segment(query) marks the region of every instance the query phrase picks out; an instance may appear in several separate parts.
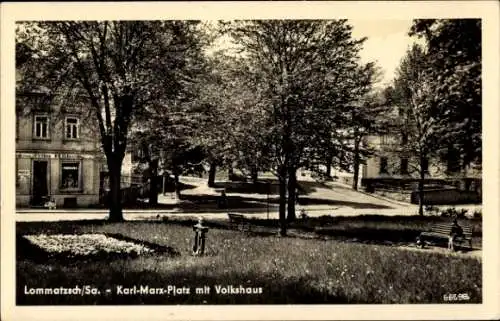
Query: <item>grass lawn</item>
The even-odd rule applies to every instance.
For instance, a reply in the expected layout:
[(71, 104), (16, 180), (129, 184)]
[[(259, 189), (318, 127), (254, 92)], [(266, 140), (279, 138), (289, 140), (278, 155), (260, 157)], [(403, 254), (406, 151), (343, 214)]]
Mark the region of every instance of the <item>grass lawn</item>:
[[(304, 220), (298, 220), (291, 225), (302, 230), (308, 231), (315, 230), (317, 234), (323, 235), (338, 240), (353, 239), (372, 244), (378, 244), (399, 243), (404, 244), (413, 243), (420, 232), (430, 229), (433, 224), (440, 223), (447, 223), (451, 224), (452, 218), (437, 216), (407, 216), (362, 215), (351, 217), (337, 217), (331, 216), (315, 217)], [(458, 219), (458, 223), (462, 226), (468, 225), (472, 227), (472, 236), (473, 246), (476, 250), (482, 248), (482, 223), (481, 219), (465, 219)]]
[[(40, 262), (30, 258), (25, 248), (17, 247), (17, 304), (23, 305), (40, 304), (235, 304), (378, 303), (441, 303), (445, 294), (467, 294), (471, 300), (457, 302), (478, 303), (482, 301), (481, 262), (477, 259), (410, 250), (389, 246), (292, 237), (280, 238), (273, 235), (253, 235), (221, 228), (211, 228), (208, 234), (206, 255), (202, 257), (192, 257), (191, 252), (193, 233), (190, 223), (162, 222), (135, 222), (113, 223), (89, 221), (83, 222), (17, 223), (17, 235), (47, 233), (116, 233), (135, 239), (173, 248), (179, 255), (163, 254), (133, 258), (119, 258), (112, 260), (74, 260), (50, 259)], [(99, 289), (102, 294), (78, 296), (38, 295), (24, 295), (25, 288), (76, 287), (88, 285)], [(190, 293), (163, 295), (118, 295), (117, 286), (130, 287), (137, 286), (190, 288)], [(257, 292), (250, 294), (229, 294), (215, 293), (218, 286), (237, 288)], [(210, 293), (195, 294), (195, 287), (210, 287)], [(378, 222), (397, 230), (398, 222)], [(350, 221), (351, 226), (362, 225), (359, 218)], [(107, 288), (112, 289), (112, 293), (104, 293)]]

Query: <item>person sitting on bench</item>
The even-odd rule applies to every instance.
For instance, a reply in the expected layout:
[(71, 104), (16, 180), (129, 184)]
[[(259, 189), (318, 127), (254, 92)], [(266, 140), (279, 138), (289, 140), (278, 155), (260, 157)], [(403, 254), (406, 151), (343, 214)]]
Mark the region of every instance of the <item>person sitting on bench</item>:
[(456, 238), (459, 237), (463, 236), (463, 230), (458, 223), (456, 218), (454, 218), (450, 233), (448, 247), (448, 249), (453, 250), (455, 250), (454, 243)]

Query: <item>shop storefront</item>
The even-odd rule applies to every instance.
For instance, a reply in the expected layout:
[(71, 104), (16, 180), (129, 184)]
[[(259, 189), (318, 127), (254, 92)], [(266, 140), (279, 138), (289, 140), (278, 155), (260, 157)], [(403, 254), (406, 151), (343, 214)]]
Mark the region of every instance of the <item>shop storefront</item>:
[(79, 207), (91, 205), (99, 203), (99, 188), (100, 174), (103, 169), (104, 160), (99, 155), (83, 153), (52, 153), (18, 152), (16, 155), (16, 190), (17, 198), (16, 205), (20, 207), (41, 206), (49, 199), (53, 199), (56, 203), (58, 207)]

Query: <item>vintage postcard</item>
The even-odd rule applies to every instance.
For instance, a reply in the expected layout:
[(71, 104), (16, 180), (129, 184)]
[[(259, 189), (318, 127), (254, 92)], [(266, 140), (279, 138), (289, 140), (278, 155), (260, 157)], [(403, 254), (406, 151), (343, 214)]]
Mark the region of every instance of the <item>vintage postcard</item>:
[(77, 3), (8, 3), (2, 5), (1, 132), (2, 320), (130, 320), (391, 319), (498, 319), (498, 234), (499, 8), (497, 2), (277, 2)]

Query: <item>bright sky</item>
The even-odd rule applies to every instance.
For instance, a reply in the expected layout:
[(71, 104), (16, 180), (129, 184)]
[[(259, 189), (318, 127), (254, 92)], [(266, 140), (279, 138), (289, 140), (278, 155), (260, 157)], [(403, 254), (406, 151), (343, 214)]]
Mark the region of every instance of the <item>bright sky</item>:
[[(368, 20), (348, 19), (348, 23), (353, 26), (353, 37), (357, 39), (367, 37), (360, 54), (362, 61), (366, 63), (373, 61), (381, 70), (382, 75), (380, 85), (389, 83), (394, 77), (395, 71), (406, 52), (410, 47), (412, 43), (416, 41), (414, 37), (409, 37), (408, 34), (413, 20)], [(228, 46), (228, 40), (223, 36), (215, 47), (219, 48)]]
[(414, 41), (414, 38), (408, 36), (408, 32), (411, 26), (412, 20), (363, 20), (349, 19), (349, 23), (353, 26), (353, 37), (358, 38), (365, 37), (369, 38), (365, 41), (361, 54), (361, 58), (364, 62), (375, 61), (383, 73), (381, 83), (388, 83), (393, 79), (395, 71), (407, 50)]

